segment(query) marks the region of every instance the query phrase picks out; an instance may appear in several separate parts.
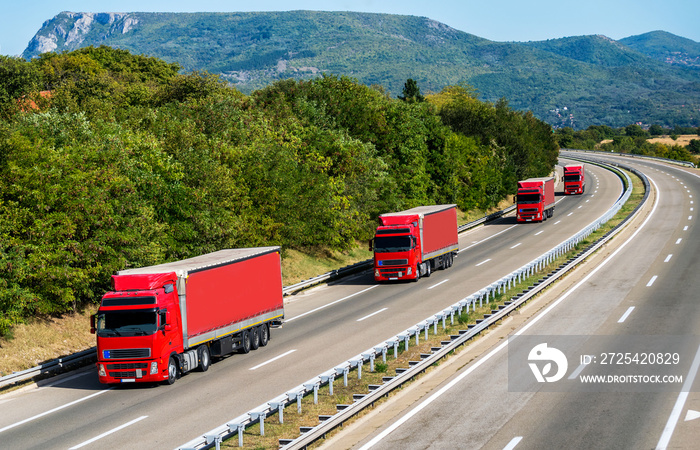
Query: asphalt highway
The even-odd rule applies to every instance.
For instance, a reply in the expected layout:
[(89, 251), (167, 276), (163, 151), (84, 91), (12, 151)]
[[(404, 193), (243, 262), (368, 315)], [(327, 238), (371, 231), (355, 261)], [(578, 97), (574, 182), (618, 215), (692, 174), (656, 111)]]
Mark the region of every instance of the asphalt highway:
[[(0, 448), (174, 448), (298, 385), (406, 329), (507, 274), (549, 250), (603, 214), (622, 193), (620, 178), (608, 171), (589, 165), (587, 191), (582, 196), (558, 196), (554, 217), (540, 224), (516, 224), (513, 217), (507, 217), (460, 235), (460, 255), (451, 269), (438, 271), (416, 283), (375, 284), (369, 272), (290, 297), (285, 302), (286, 323), (283, 328), (272, 330), (270, 345), (245, 355), (236, 354), (214, 363), (207, 373), (194, 372), (187, 374), (171, 386), (132, 385), (109, 389), (99, 384), (93, 367), (0, 396)], [(636, 312), (629, 319), (631, 324), (638, 316)], [(615, 302), (604, 302), (609, 309)], [(498, 430), (489, 435), (488, 444)], [(684, 260), (680, 255), (673, 262)]]

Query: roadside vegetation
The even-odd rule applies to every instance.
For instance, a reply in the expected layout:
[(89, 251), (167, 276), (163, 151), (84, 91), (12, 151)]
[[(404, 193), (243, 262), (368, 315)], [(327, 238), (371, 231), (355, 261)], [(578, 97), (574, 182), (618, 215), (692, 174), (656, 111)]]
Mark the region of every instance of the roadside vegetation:
[(571, 128), (562, 128), (555, 131), (556, 138), (561, 148), (593, 150), (659, 157), (683, 161), (693, 162), (697, 167), (700, 163), (700, 128), (677, 126), (673, 128), (666, 128), (659, 125), (652, 125), (646, 130), (636, 123), (622, 128), (613, 128), (606, 126), (591, 126), (585, 130), (575, 131)]

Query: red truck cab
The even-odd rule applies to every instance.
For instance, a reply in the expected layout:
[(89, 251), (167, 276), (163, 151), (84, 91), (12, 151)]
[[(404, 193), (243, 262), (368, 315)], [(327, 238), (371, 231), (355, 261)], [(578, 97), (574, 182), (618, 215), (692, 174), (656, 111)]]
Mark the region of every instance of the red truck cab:
[(564, 166), (564, 194), (583, 194), (585, 190), (585, 169), (583, 164), (578, 165), (568, 165)]

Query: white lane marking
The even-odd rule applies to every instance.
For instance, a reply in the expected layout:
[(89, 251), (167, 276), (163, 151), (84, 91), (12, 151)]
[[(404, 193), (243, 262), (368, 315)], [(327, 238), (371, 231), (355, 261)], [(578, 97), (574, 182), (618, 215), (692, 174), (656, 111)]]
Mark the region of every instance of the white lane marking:
[(568, 378), (569, 380), (573, 380), (576, 379), (588, 364), (584, 363), (583, 363), (579, 365), (576, 370), (573, 371)]
[(386, 307), (384, 308), (383, 308), (370, 314), (359, 319), (357, 319), (357, 322), (359, 322), (371, 317), (380, 313), (387, 310), (388, 308)]
[(689, 409), (686, 414), (684, 421), (691, 421), (700, 418), (700, 412)]
[(100, 435), (96, 437), (70, 448), (69, 450), (77, 449), (90, 444), (109, 435), (121, 430), (142, 420), (149, 416), (142, 416), (140, 417), (120, 426), (115, 428)]
[(587, 203), (591, 200), (589, 199), (585, 201), (587, 202), (585, 203)]
[(533, 235), (537, 236), (543, 233), (544, 230), (542, 230), (538, 232)]
[(429, 290), (434, 288), (450, 280), (448, 279), (446, 279), (438, 283), (427, 288)]
[(692, 220), (692, 215), (688, 217), (688, 220)]
[(646, 285), (648, 287), (652, 286), (655, 281), (656, 281), (657, 277), (655, 274)]
[(683, 231), (687, 231), (688, 230), (688, 226), (684, 226), (684, 227)]
[(513, 228), (518, 225), (512, 225), (512, 226), (492, 235), (483, 239), (480, 241), (474, 242), (473, 244), (458, 251), (458, 253), (460, 253), (476, 245), (484, 242), (507, 231)]
[(560, 220), (556, 222), (555, 221), (554, 225), (558, 224), (562, 221)]
[(573, 212), (572, 212), (568, 214), (567, 217), (573, 215)]
[(669, 254), (665, 259), (664, 261), (665, 263), (670, 261), (672, 257), (672, 254)]
[(34, 416), (12, 424), (0, 429), (0, 433), (26, 423), (63, 409), (74, 405), (107, 392), (114, 388), (107, 388), (107, 389), (100, 391), (61, 406), (57, 407)]
[(622, 323), (625, 321), (635, 308), (636, 307), (632, 306), (627, 309), (627, 310), (621, 317), (618, 321), (618, 323)]
[[(476, 361), (473, 365), (467, 366), (465, 370), (417, 406), (361, 447), (360, 450), (368, 450), (405, 423), (450, 389), (459, 383), (486, 362), (505, 348), (508, 344), (508, 340), (505, 340), (482, 358)], [(528, 322), (519, 330), (512, 334), (515, 336), (521, 335), (545, 317), (556, 307), (582, 286), (600, 270), (606, 266), (620, 252), (632, 241), (647, 224), (657, 209), (661, 197), (660, 193), (656, 198), (651, 212), (644, 221), (625, 242), (624, 242), (606, 259), (605, 259), (575, 285)], [(658, 188), (653, 179), (648, 177), (649, 181), (653, 184), (656, 191), (658, 192)]]
[(268, 360), (267, 361), (260, 364), (249, 369), (250, 371), (255, 370), (266, 365), (297, 351), (296, 349), (292, 349), (292, 350), (286, 352), (282, 354)]
[(513, 246), (509, 248), (512, 249), (513, 249), (521, 245), (523, 243), (518, 243)]
[(294, 317), (285, 320), (285, 324), (291, 321), (307, 315), (318, 311), (335, 304), (346, 300), (363, 293), (375, 288), (380, 285), (374, 285), (367, 288), (345, 297), (327, 304), (306, 312)]
[(679, 238), (678, 240), (677, 238), (676, 245), (677, 245), (681, 243), (682, 239), (683, 238)]
[(691, 206), (690, 211), (693, 212), (694, 210), (693, 206), (692, 208)]
[(484, 261), (483, 261), (480, 263), (476, 264), (477, 267), (490, 261), (492, 259), (488, 259)]
[(523, 438), (522, 436), (516, 436), (518, 437), (514, 437), (504, 448), (504, 450), (513, 450)]
[(681, 414), (690, 391), (694, 382), (695, 377), (700, 366), (700, 346), (699, 346), (692, 364), (678, 397), (657, 445), (656, 449), (666, 449), (668, 446), (671, 438)]
[(582, 208), (582, 204), (580, 207), (579, 205), (577, 209), (581, 209)]

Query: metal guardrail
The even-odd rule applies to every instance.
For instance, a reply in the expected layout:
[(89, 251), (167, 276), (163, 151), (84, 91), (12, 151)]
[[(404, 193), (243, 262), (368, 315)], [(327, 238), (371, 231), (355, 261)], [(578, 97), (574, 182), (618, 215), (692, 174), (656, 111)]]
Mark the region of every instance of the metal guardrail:
[[(301, 412), (301, 398), (312, 393), (316, 396), (320, 387), (328, 385), (331, 392), (335, 378), (342, 376), (345, 382), (350, 371), (355, 370), (360, 378), (363, 365), (368, 361), (372, 372), (375, 359), (380, 356), (385, 362), (389, 347), (393, 347), (396, 357), (399, 343), (403, 342), (406, 349), (413, 337), (418, 344), (422, 332), (427, 337), (431, 325), (436, 335), (438, 323), (442, 322), (443, 330), (448, 317), (453, 323), (455, 315), (476, 308), (477, 300), (480, 307), (489, 303), (489, 296), (498, 294), (537, 273), (561, 255), (566, 254), (616, 214), (629, 198), (632, 191), (632, 182), (628, 175), (617, 173), (626, 178), (626, 190), (609, 210), (595, 221), (568, 239), (534, 260), (484, 288), (464, 298), (447, 308), (429, 317), (410, 328), (373, 347), (244, 414), (235, 418), (179, 447), (182, 450), (210, 448), (214, 445), (218, 449), (223, 440), (238, 434), (239, 446), (243, 445), (243, 430), (257, 423), (264, 435), (264, 420), (271, 415), (278, 414), (278, 421), (283, 422), (283, 408), (296, 402), (298, 411)], [(485, 317), (483, 321), (436, 352), (392, 378), (368, 394), (342, 409), (334, 415), (290, 442), (284, 443), (283, 449), (301, 449), (316, 441), (377, 400), (420, 373), (453, 350), (503, 318), (576, 265), (601, 246), (621, 229), (622, 225), (634, 216), (648, 197), (649, 186), (643, 174), (636, 172), (645, 181), (646, 193), (640, 205), (618, 226), (556, 270), (554, 274), (546, 276), (523, 295), (507, 304), (505, 308)], [(608, 164), (593, 160), (596, 164), (604, 166)]]
[[(91, 348), (47, 362), (31, 368), (0, 377), (0, 389), (13, 384), (21, 382), (40, 376), (49, 375), (57, 371), (64, 370), (66, 366), (83, 365), (96, 360), (96, 346)], [(309, 287), (326, 281), (338, 279), (367, 269), (372, 267), (373, 260), (369, 259), (315, 277), (283, 288), (283, 295), (289, 295)], [(516, 206), (512, 206), (463, 225), (458, 228), (458, 232), (462, 232), (500, 217), (513, 210)]]

